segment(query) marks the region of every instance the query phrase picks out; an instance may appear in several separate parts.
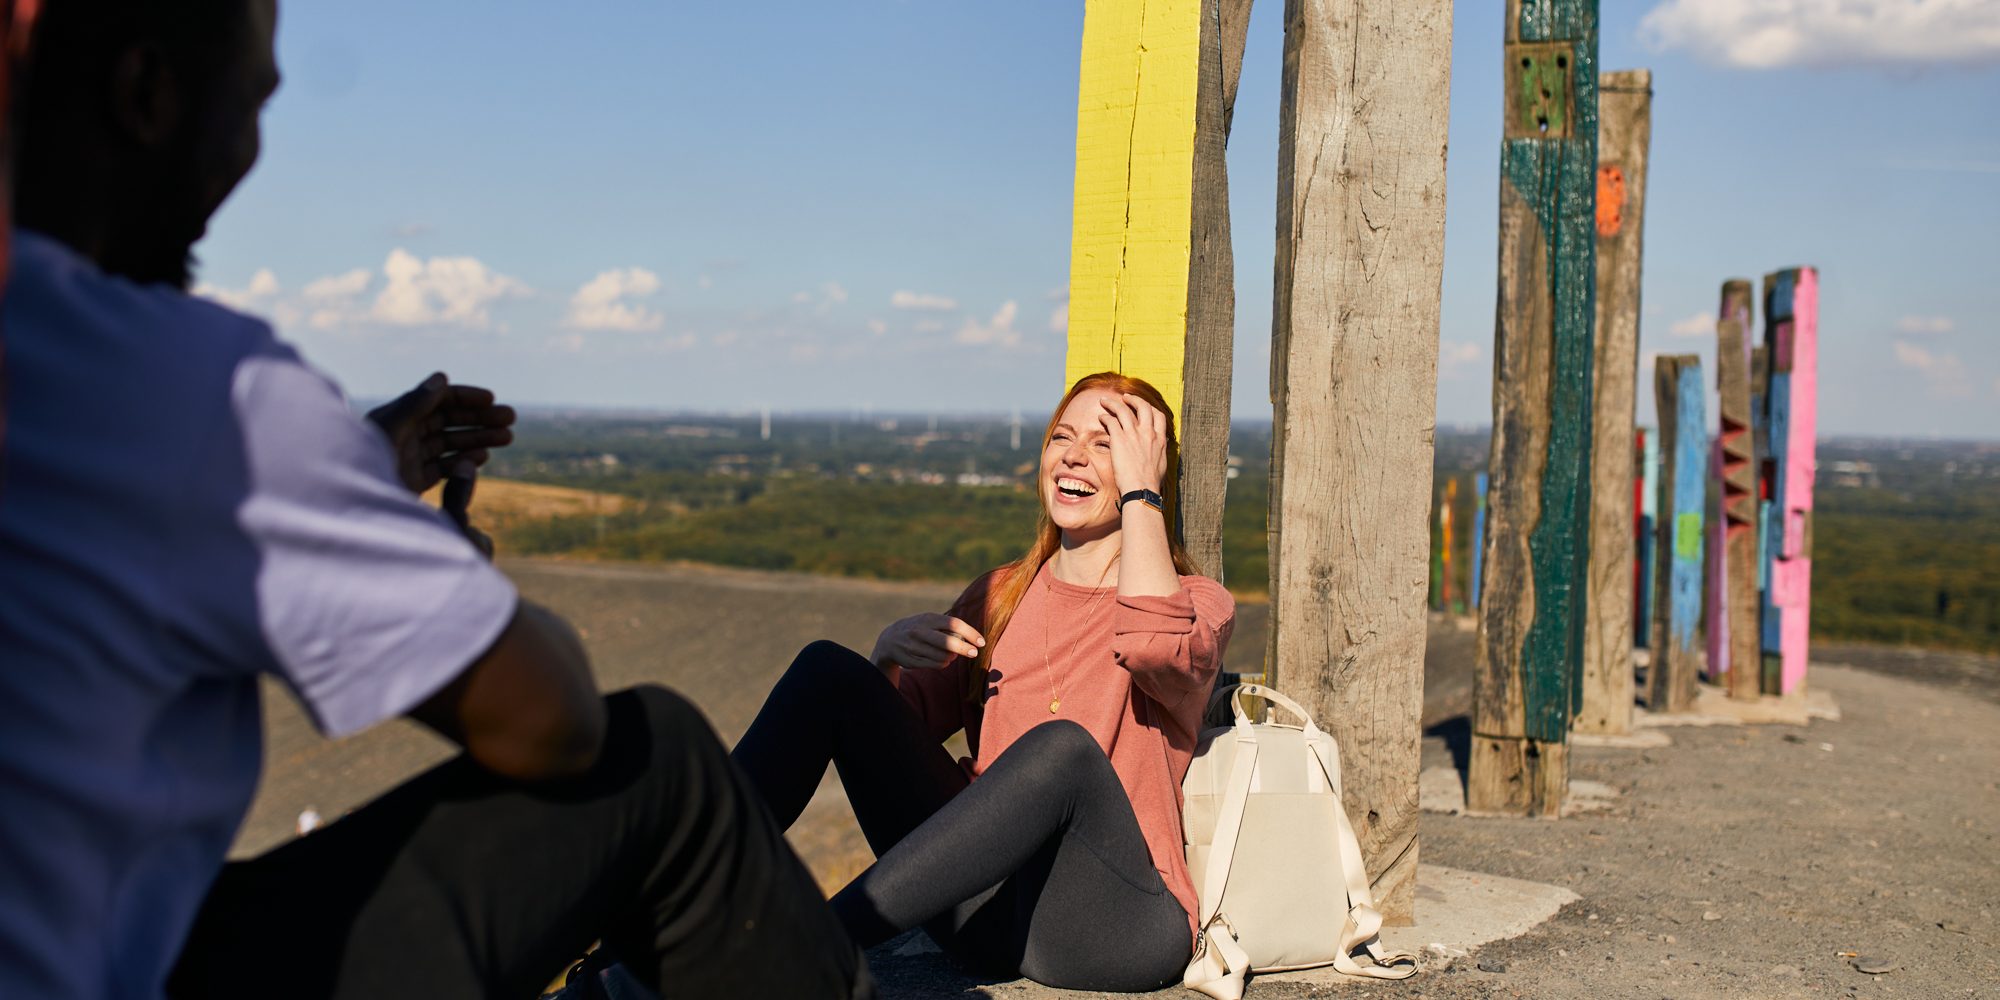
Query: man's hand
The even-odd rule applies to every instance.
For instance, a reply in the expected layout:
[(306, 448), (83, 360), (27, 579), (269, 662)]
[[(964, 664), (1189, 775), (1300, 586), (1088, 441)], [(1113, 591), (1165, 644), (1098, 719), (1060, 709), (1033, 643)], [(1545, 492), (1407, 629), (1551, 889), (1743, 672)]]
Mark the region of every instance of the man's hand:
[(492, 538), (471, 523), (469, 511), (476, 485), (478, 467), (471, 458), (461, 455), (450, 461), (450, 470), (441, 494), (441, 509), (454, 522), (469, 541), (490, 561), (494, 556), (495, 548)]
[(422, 494), (467, 460), (474, 469), (486, 462), (492, 449), (512, 443), (511, 425), (517, 417), (512, 407), (495, 404), (493, 392), (483, 388), (451, 384), (444, 373), (434, 373), (415, 389), (367, 414), (388, 435), (395, 456), (398, 477), (413, 493)]

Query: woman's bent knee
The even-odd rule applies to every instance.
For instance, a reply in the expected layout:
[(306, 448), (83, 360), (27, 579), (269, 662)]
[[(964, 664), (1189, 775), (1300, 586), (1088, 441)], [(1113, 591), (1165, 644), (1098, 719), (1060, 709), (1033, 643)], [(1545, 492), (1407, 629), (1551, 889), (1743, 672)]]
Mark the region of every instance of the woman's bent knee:
[(1002, 756), (1018, 756), (1053, 775), (1070, 775), (1084, 773), (1097, 766), (1109, 767), (1109, 762), (1103, 749), (1087, 729), (1073, 720), (1053, 720), (1035, 726), (1017, 740)]
[(867, 658), (844, 646), (829, 640), (817, 640), (804, 647), (795, 657), (784, 678), (786, 683), (803, 684), (822, 692), (871, 677), (881, 678), (880, 672)]

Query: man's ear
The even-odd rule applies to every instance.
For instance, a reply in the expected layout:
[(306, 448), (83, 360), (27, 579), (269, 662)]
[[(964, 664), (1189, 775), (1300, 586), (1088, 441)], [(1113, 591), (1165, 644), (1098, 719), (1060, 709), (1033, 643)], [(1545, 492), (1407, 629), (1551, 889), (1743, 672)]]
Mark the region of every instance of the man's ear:
[(114, 62), (109, 96), (112, 123), (121, 136), (140, 146), (153, 147), (165, 143), (180, 126), (185, 113), (182, 86), (163, 48), (156, 42), (143, 42), (126, 48)]

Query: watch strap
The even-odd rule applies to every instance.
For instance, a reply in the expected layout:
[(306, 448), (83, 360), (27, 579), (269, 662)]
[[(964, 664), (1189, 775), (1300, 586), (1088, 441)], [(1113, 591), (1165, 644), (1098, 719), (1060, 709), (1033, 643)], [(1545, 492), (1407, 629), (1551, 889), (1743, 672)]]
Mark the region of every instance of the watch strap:
[(1164, 513), (1164, 499), (1160, 493), (1152, 490), (1141, 489), (1128, 492), (1120, 496), (1118, 508), (1121, 512), (1126, 503), (1135, 501), (1142, 502)]

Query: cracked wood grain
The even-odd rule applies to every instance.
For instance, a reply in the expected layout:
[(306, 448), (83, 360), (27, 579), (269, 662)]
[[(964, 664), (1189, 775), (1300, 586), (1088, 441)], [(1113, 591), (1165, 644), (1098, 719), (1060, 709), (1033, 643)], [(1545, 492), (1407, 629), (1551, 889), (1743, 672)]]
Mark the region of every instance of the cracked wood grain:
[(1289, 0), (1285, 9), (1272, 362), (1274, 417), (1271, 514), (1272, 627), (1267, 664), (1278, 687), (1305, 705), (1342, 746), (1348, 807), (1384, 914), (1393, 923), (1414, 919), (1420, 724), (1445, 188), (1451, 10), (1448, 0)]

